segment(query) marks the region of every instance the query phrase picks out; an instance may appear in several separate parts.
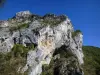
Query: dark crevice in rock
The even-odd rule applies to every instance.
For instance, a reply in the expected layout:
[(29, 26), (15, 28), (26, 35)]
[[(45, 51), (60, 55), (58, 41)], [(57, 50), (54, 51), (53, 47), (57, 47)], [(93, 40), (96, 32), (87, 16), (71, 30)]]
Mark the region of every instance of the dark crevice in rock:
[[(47, 66), (43, 67), (43, 71), (42, 75), (83, 75), (82, 72), (82, 71), (78, 62), (78, 58), (77, 60), (76, 56), (74, 56), (68, 49), (67, 51), (67, 47), (64, 45), (60, 47), (61, 48), (56, 49), (53, 55), (53, 57), (50, 64)], [(60, 58), (54, 59), (56, 55), (57, 57), (59, 53), (60, 54)]]

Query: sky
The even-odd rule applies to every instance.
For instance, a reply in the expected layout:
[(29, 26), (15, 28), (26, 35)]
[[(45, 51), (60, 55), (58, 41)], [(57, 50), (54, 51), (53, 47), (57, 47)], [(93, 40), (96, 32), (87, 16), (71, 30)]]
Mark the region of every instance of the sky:
[(6, 1), (5, 5), (1, 8), (0, 9), (0, 20), (7, 20), (7, 19), (12, 17), (14, 16), (16, 12), (28, 10), (34, 14), (43, 15), (45, 15), (47, 13), (53, 13), (58, 15), (63, 14), (67, 15), (70, 19), (73, 25), (75, 30), (80, 29), (82, 31), (83, 35), (83, 45), (88, 45), (100, 47), (100, 0), (6, 0)]

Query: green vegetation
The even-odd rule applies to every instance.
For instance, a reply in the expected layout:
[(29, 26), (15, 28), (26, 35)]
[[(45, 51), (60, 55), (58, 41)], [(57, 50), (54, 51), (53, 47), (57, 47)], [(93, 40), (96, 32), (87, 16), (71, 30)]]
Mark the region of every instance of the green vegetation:
[[(83, 46), (84, 58), (84, 65), (82, 65), (84, 73), (84, 75), (100, 75), (100, 48), (91, 46)], [(58, 67), (56, 69), (58, 74), (59, 69), (61, 65), (62, 64), (64, 64), (62, 63), (69, 59), (69, 57), (73, 57), (73, 55), (69, 52), (65, 50), (64, 51), (64, 47), (60, 47), (62, 48), (56, 50), (54, 54), (54, 55), (59, 54), (60, 54), (60, 59), (55, 59), (57, 60), (52, 59), (50, 65), (43, 65), (43, 70), (42, 75), (56, 75), (54, 74), (55, 70), (55, 67)], [(71, 61), (73, 58), (69, 60), (70, 62), (70, 64), (66, 66), (75, 67), (76, 67), (77, 60), (76, 62), (75, 60), (71, 62)]]
[(100, 75), (100, 48), (91, 46), (83, 46), (84, 58), (84, 60), (85, 64), (83, 66), (85, 75)]
[(54, 55), (59, 54), (60, 54), (60, 57), (63, 58), (70, 58), (68, 57), (74, 56), (71, 52), (65, 49), (67, 47), (63, 46), (62, 47), (55, 50)]
[(50, 20), (46, 19), (40, 22), (44, 25), (48, 25), (52, 26), (60, 24), (62, 21), (57, 20), (59, 21), (52, 19), (54, 20)]
[(43, 71), (41, 75), (53, 75), (54, 71), (54, 60), (52, 59), (49, 65), (45, 64), (42, 66), (42, 69)]
[(29, 24), (30, 23), (26, 23), (22, 24), (10, 27), (10, 31), (14, 31), (19, 30), (24, 28), (28, 28)]
[(25, 48), (28, 48), (30, 51), (31, 49), (34, 50), (34, 44), (31, 44)]
[(19, 72), (20, 73), (17, 72), (19, 68), (20, 67), (21, 67), (25, 66), (26, 62), (26, 60), (27, 54), (30, 49), (34, 49), (33, 45), (28, 47), (24, 47), (23, 45), (19, 44), (15, 44), (11, 51), (12, 52), (10, 52), (6, 54), (4, 54), (0, 53), (0, 75), (23, 75), (27, 75), (28, 72), (26, 72), (23, 74), (22, 74)]
[(72, 32), (72, 36), (73, 38), (79, 33), (81, 33), (81, 31), (79, 30), (75, 30), (77, 31)]
[[(58, 59), (59, 58), (56, 59), (52, 58), (52, 59), (49, 65), (44, 64), (42, 68), (43, 71), (41, 75), (63, 75), (58, 73), (58, 72), (61, 68), (62, 64), (63, 66), (65, 61), (66, 63), (68, 60), (68, 59), (70, 60), (69, 61), (73, 59), (70, 59), (68, 58), (73, 57), (71, 58), (75, 57), (76, 58), (71, 52), (67, 51), (65, 46), (61, 46), (63, 47), (56, 49), (53, 55), (54, 58), (55, 55), (60, 54), (60, 58)], [(71, 66), (75, 67), (77, 65), (73, 64), (77, 62), (72, 61), (74, 62), (71, 61), (71, 63), (69, 65), (65, 64), (66, 65), (70, 67), (70, 66), (73, 67)], [(66, 67), (66, 69), (67, 69), (67, 68)], [(64, 75), (65, 75), (65, 74), (64, 73)]]
[(18, 44), (14, 45), (14, 47), (12, 49), (11, 55), (13, 55), (15, 57), (26, 57), (27, 53), (29, 50), (29, 49), (20, 44)]

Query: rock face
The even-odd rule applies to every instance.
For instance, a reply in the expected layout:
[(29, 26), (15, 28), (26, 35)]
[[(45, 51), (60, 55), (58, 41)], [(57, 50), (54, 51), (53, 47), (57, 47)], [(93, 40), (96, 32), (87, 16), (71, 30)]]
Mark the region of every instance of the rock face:
[[(27, 57), (27, 62), (26, 66), (25, 66), (21, 69), (22, 73), (23, 73), (28, 70), (29, 70), (29, 75), (40, 75), (42, 72), (42, 65), (47, 64), (49, 65), (54, 53), (56, 49), (60, 48), (63, 46), (65, 46), (65, 51), (69, 51), (76, 57), (71, 59), (71, 57), (65, 60), (64, 61), (59, 69), (60, 69), (60, 74), (58, 75), (76, 75), (76, 72), (78, 72), (81, 74), (79, 75), (83, 75), (83, 72), (81, 71), (79, 66), (83, 64), (83, 58), (84, 56), (82, 50), (82, 44), (83, 40), (82, 38), (83, 36), (81, 32), (75, 33), (77, 34), (73, 37), (72, 37), (75, 32), (71, 23), (71, 22), (67, 16), (63, 15), (57, 16), (53, 14), (48, 14), (42, 17), (39, 17), (41, 16), (31, 14), (29, 11), (24, 11), (16, 13), (16, 16), (6, 22), (5, 21), (1, 21), (0, 24), (0, 30), (1, 28), (0, 35), (0, 52), (5, 53), (10, 52), (14, 44), (21, 44), (25, 46), (26, 47), (31, 44), (34, 44), (35, 49), (28, 52)], [(71, 71), (67, 69), (69, 68), (67, 67), (62, 68), (62, 66), (66, 66), (68, 65), (68, 61), (67, 61), (68, 59), (70, 64), (71, 63), (75, 60), (77, 60), (77, 64), (78, 64), (77, 68), (72, 68)], [(72, 71), (73, 71), (72, 74), (68, 73)], [(75, 71), (76, 70), (78, 71)]]

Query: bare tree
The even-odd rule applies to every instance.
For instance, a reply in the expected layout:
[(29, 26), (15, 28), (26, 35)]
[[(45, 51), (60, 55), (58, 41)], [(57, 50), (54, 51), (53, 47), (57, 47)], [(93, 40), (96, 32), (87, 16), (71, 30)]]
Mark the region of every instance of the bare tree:
[(7, 0), (0, 0), (0, 7), (2, 7), (6, 1)]

